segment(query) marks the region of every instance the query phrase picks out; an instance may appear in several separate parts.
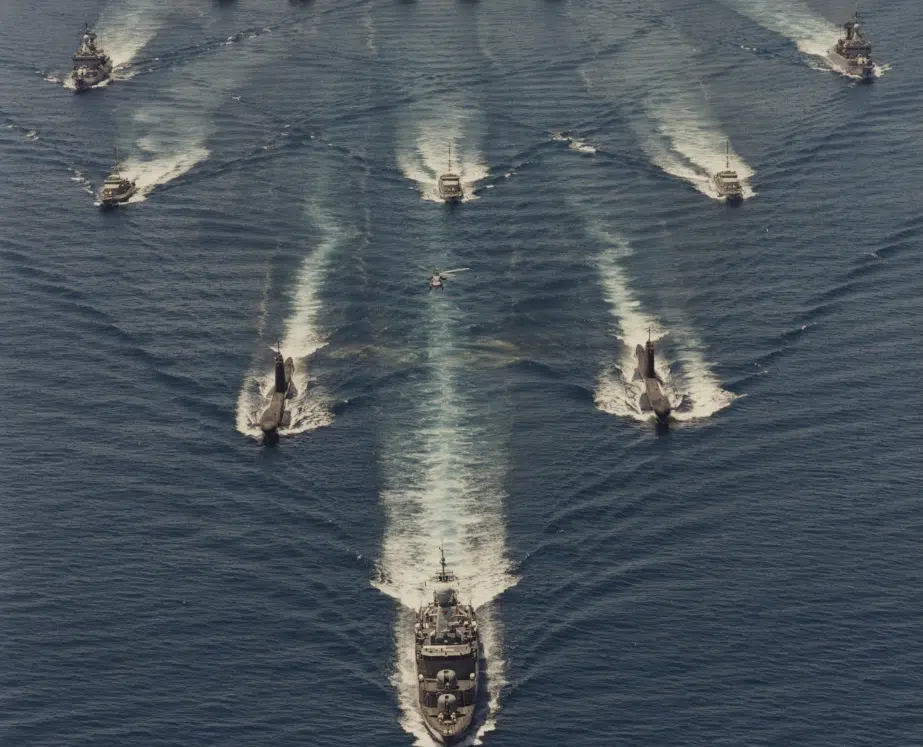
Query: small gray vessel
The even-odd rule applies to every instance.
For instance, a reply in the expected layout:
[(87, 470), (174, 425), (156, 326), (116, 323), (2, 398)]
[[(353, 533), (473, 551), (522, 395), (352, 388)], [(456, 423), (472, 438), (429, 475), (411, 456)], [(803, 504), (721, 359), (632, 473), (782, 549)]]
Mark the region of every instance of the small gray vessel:
[(738, 202), (742, 200), (743, 196), (743, 191), (738, 176), (737, 172), (731, 169), (729, 163), (729, 141), (726, 142), (726, 169), (716, 173), (713, 178), (714, 185), (720, 196), (725, 197), (728, 202)]
[(461, 201), (464, 196), (460, 175), (452, 172), (451, 145), (450, 143), (449, 150), (448, 171), (439, 176), (438, 185), (438, 191), (440, 196), (445, 202), (450, 203)]
[(99, 200), (102, 205), (108, 207), (117, 205), (126, 201), (137, 192), (137, 186), (135, 181), (121, 175), (119, 168), (118, 160), (116, 160), (114, 171), (108, 176), (103, 184), (99, 194)]
[(866, 39), (859, 24), (858, 10), (852, 17), (843, 24), (844, 36), (840, 37), (835, 46), (828, 51), (827, 57), (835, 67), (849, 75), (859, 78), (864, 81), (871, 81), (874, 76), (874, 64), (872, 60), (872, 43)]
[(671, 410), (671, 405), (662, 388), (663, 382), (655, 369), (655, 354), (653, 344), (650, 337), (645, 346), (637, 345), (636, 350), (638, 365), (634, 378), (642, 380), (643, 388), (639, 403), (641, 410), (645, 412), (653, 411), (659, 422), (665, 422), (669, 417)]
[(420, 708), (425, 725), (436, 740), (447, 745), (458, 743), (472, 723), (478, 694), (480, 645), (477, 620), (473, 606), (459, 603), (454, 585), (457, 581), (455, 575), (447, 569), (444, 554), (441, 550), (441, 570), (434, 578), (433, 601), (420, 609), (415, 627), (415, 654)]
[(274, 359), (274, 382), (269, 404), (260, 416), (259, 425), (266, 437), (274, 437), (280, 427), (286, 427), (290, 425), (291, 413), (286, 410), (286, 401), (297, 394), (293, 379), (294, 369), (294, 363), (292, 358), (284, 359), (279, 346)]
[(73, 68), (71, 76), (74, 82), (76, 92), (81, 92), (106, 80), (110, 77), (113, 67), (111, 59), (96, 43), (96, 35), (86, 23), (81, 43), (73, 57)]

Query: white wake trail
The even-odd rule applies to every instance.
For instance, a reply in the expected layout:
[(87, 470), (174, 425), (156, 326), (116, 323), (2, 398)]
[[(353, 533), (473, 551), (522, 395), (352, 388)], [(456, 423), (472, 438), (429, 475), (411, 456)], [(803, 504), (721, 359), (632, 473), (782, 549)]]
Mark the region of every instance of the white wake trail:
[(673, 406), (672, 419), (681, 421), (707, 418), (729, 405), (736, 396), (720, 388), (720, 382), (705, 362), (700, 345), (690, 331), (682, 328), (669, 330), (655, 317), (644, 312), (639, 302), (632, 292), (622, 263), (633, 252), (627, 241), (599, 229), (590, 231), (603, 248), (598, 260), (598, 267), (606, 300), (615, 320), (615, 337), (622, 343), (619, 357), (598, 379), (594, 399), (599, 409), (614, 415), (648, 422), (653, 415), (641, 411), (639, 401), (642, 390), (633, 378), (637, 366), (636, 347), (647, 340), (662, 341), (669, 335), (677, 354), (672, 360), (666, 353), (666, 345), (659, 345), (657, 370), (663, 380), (665, 393)]
[(412, 397), (418, 411), (406, 431), (394, 434), (383, 449), (385, 488), (382, 493), (388, 521), (380, 564), (380, 579), (373, 585), (403, 603), (395, 629), (396, 668), (391, 680), (397, 689), (403, 714), (401, 725), (417, 738), (417, 745), (433, 745), (418, 710), (414, 655), (413, 614), (432, 593), (426, 584), (438, 567), (442, 543), (448, 563), (457, 574), (460, 599), (477, 607), (487, 670), (487, 718), (472, 738), (476, 744), (482, 734), (494, 728), (500, 691), (505, 683), (501, 628), (490, 608), (484, 606), (516, 582), (506, 555), (502, 488), (505, 469), (501, 450), (492, 440), (473, 412), (473, 405), (459, 389), (461, 351), (453, 344), (452, 324), (437, 310), (429, 327), (430, 377)]
[[(303, 261), (297, 277), (297, 283), (291, 301), (291, 312), (285, 323), (281, 349), (285, 357), (292, 357), (295, 364), (294, 381), (298, 394), (286, 405), (291, 415), (290, 426), (278, 430), (280, 437), (293, 435), (326, 426), (333, 422), (332, 413), (311, 385), (307, 359), (327, 343), (318, 318), (324, 306), (319, 294), (323, 286), (332, 256), (350, 235), (325, 216), (314, 210), (312, 217), (325, 233), (323, 239)], [(236, 424), (238, 432), (261, 441), (263, 434), (258, 425), (260, 413), (265, 407), (274, 384), (271, 357), (268, 350), (253, 364), (261, 366), (261, 370), (250, 373), (244, 379), (238, 398), (236, 413)]]
[(438, 177), (449, 169), (449, 146), (452, 146), (452, 171), (460, 175), (466, 202), (476, 199), (474, 192), (476, 184), (488, 175), (488, 169), (483, 160), (480, 149), (483, 136), (483, 118), (477, 110), (451, 102), (442, 102), (435, 106), (431, 103), (414, 107), (405, 117), (404, 126), (398, 129), (397, 156), (398, 164), (405, 176), (416, 182), (423, 198), (428, 201), (443, 202), (438, 193)]
[(716, 200), (723, 199), (715, 187), (713, 179), (714, 174), (728, 166), (738, 174), (745, 200), (756, 195), (749, 182), (755, 171), (727, 144), (727, 137), (710, 113), (703, 97), (693, 92), (676, 92), (667, 100), (645, 100), (643, 106), (649, 117), (648, 121), (633, 121), (633, 127), (646, 154), (652, 162), (666, 172), (689, 182), (699, 191)]
[(166, 2), (158, 2), (154, 0), (110, 0), (100, 16), (96, 29), (100, 45), (110, 56), (115, 68), (127, 65), (155, 36), (166, 20)]
[(825, 59), (827, 51), (836, 43), (838, 31), (835, 25), (812, 12), (810, 8), (798, 0), (723, 0), (728, 6), (764, 27), (792, 40), (803, 53)]

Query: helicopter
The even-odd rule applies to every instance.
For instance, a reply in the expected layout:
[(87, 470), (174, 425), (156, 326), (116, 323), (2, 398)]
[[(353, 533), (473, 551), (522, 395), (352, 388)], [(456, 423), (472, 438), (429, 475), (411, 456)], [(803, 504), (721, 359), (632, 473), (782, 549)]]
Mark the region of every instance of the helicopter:
[(429, 282), (429, 290), (437, 289), (444, 290), (444, 281), (448, 279), (452, 274), (468, 270), (471, 268), (459, 268), (448, 270), (441, 270), (434, 268), (428, 268), (417, 265), (429, 273), (430, 273)]

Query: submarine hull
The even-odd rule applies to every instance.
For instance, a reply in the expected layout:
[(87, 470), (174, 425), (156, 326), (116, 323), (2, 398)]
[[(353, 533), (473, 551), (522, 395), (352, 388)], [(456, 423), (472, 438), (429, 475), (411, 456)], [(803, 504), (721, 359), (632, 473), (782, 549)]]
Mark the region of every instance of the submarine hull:
[(662, 388), (662, 383), (657, 375), (651, 376), (646, 376), (647, 361), (644, 347), (637, 345), (636, 352), (638, 364), (638, 374), (642, 380), (644, 389), (640, 399), (640, 406), (643, 411), (652, 411), (660, 421), (667, 420), (671, 412), (671, 405)]
[(273, 392), (268, 406), (260, 416), (259, 425), (264, 434), (273, 434), (281, 427), (286, 426), (289, 414), (286, 410), (286, 400), (297, 393), (293, 382), (294, 364), (292, 358), (288, 358), (284, 365), (284, 382), (279, 382)]
[(283, 419), (285, 414), (285, 393), (274, 392), (269, 405), (260, 417), (259, 423), (261, 430), (265, 433), (272, 433), (282, 426)]

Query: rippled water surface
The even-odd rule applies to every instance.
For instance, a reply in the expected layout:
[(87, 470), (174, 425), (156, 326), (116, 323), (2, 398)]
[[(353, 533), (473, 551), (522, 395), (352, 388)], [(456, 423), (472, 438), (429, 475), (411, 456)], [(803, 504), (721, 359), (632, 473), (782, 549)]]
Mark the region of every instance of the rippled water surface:
[[(921, 404), (920, 284), (923, 74), (915, 52), (923, 5), (874, 2), (860, 9), (879, 66), (870, 86), (830, 70), (822, 57), (853, 5), (839, 0), (503, 0), (239, 0), (228, 2), (161, 0), (7, 0), (0, 9), (4, 85), (0, 95), (0, 215), (2, 442), (0, 740), (5, 746), (242, 745), (431, 746), (415, 707), (412, 620), (443, 545), (465, 598), (480, 608), (488, 681), (472, 742), (513, 747), (609, 747), (613, 745), (908, 745), (921, 743)], [(275, 445), (262, 444), (258, 426), (276, 344), (297, 363), (292, 422)], [(91, 23), (119, 66), (111, 83), (78, 96), (64, 85), (83, 21)], [(634, 348), (651, 336), (675, 418), (662, 429), (638, 408)], [(141, 189), (129, 204), (103, 212), (94, 201), (116, 155)], [(728, 160), (744, 180), (745, 201), (724, 205), (709, 179)], [(436, 189), (450, 146), (467, 198), (444, 206)], [(428, 267), (470, 267), (428, 293)]]

